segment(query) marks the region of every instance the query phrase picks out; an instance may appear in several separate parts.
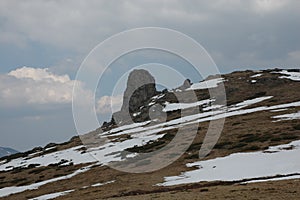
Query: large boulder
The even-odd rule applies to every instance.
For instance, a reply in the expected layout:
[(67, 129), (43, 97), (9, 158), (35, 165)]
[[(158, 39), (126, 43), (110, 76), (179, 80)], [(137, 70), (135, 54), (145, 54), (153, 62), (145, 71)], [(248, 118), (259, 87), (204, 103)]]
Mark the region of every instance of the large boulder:
[(118, 112), (113, 114), (113, 117), (116, 123), (119, 124), (123, 122), (125, 122), (132, 118), (132, 114), (136, 112), (139, 112), (141, 107), (145, 107), (151, 98), (156, 95), (158, 93), (155, 86), (156, 86), (154, 77), (147, 71), (142, 69), (137, 69), (132, 71), (129, 75), (127, 82), (127, 86), (123, 96), (123, 103), (121, 109), (122, 110)]

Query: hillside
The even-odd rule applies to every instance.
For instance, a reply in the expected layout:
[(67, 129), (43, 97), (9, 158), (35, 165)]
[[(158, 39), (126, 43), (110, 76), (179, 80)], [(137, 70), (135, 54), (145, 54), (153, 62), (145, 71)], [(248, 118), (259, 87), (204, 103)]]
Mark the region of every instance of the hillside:
[[(128, 99), (129, 107), (129, 117), (120, 111), (114, 115), (112, 120), (96, 130), (80, 137), (76, 137), (62, 144), (50, 144), (43, 148), (36, 148), (30, 151), (0, 158), (0, 199), (92, 199), (234, 199), (271, 199), (298, 199), (300, 182), (300, 69), (289, 70), (274, 69), (261, 71), (240, 71), (226, 74), (221, 77), (211, 76), (201, 83), (186, 84), (170, 91), (153, 91), (149, 95), (147, 87), (133, 93), (134, 99)], [(211, 90), (219, 91), (220, 83), (224, 84), (226, 95), (226, 106), (217, 101), (218, 97), (210, 97)], [(208, 135), (206, 130), (218, 129), (218, 124), (210, 123), (225, 119), (221, 135)], [(199, 149), (214, 147), (204, 158), (199, 159)], [(196, 99), (186, 98), (179, 103), (178, 97), (190, 93), (196, 94)], [(168, 148), (169, 152), (148, 157), (153, 152), (159, 152)], [(171, 156), (177, 159), (160, 169)], [(139, 93), (151, 97), (139, 99)], [(153, 172), (148, 169), (159, 168)], [(136, 173), (140, 170), (148, 173)], [(190, 143), (187, 149), (183, 146)], [(189, 134), (195, 131), (195, 135)]]

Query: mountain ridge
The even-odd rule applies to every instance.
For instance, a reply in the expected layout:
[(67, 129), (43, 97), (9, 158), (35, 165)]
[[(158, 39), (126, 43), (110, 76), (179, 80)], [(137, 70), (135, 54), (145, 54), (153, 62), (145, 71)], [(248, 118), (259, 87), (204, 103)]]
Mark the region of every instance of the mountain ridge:
[[(243, 199), (264, 198), (282, 198), (296, 199), (299, 195), (299, 180), (300, 168), (296, 159), (290, 155), (298, 155), (300, 135), (300, 90), (300, 69), (294, 69), (286, 70), (278, 69), (257, 71), (242, 71), (225, 74), (218, 78), (210, 78), (180, 90), (166, 91), (161, 91), (145, 103), (146, 110), (157, 104), (162, 106), (158, 113), (165, 115), (160, 118), (152, 113), (153, 118), (144, 118), (139, 115), (131, 115), (137, 123), (130, 123), (126, 125), (106, 124), (83, 137), (74, 137), (69, 141), (62, 144), (55, 144), (0, 159), (0, 198), (7, 199), (34, 199), (45, 195), (58, 194), (57, 199), (175, 199), (202, 199), (223, 198), (230, 196), (234, 193)], [(159, 170), (147, 173), (133, 174), (112, 169), (109, 163), (121, 160), (137, 161), (128, 165), (133, 167), (146, 166), (152, 161), (142, 161), (134, 160), (144, 153), (148, 153), (161, 149), (170, 143), (176, 135), (178, 129), (189, 132), (192, 124), (198, 124), (197, 133), (187, 151), (171, 164)], [(199, 150), (203, 143), (204, 137), (210, 122), (222, 117), (226, 118), (223, 131), (211, 152), (204, 158), (199, 161)], [(268, 165), (255, 165), (256, 159), (250, 163), (243, 160), (244, 165), (240, 174), (238, 169), (231, 173), (227, 173), (227, 179), (221, 171), (231, 163), (219, 163), (220, 160), (236, 159), (241, 154), (247, 156), (256, 154), (272, 164), (273, 170), (268, 170)], [(221, 80), (224, 84), (227, 97), (227, 106), (225, 111), (221, 113), (213, 113), (218, 103), (213, 104), (205, 85), (216, 89)], [(191, 89), (196, 93), (197, 101), (193, 103), (190, 98), (180, 104), (176, 99), (174, 93), (189, 93)], [(276, 165), (281, 166), (278, 160), (274, 160), (273, 156), (278, 156), (285, 155), (286, 162), (294, 165), (284, 165), (279, 169)], [(204, 180), (197, 174), (204, 172), (213, 173), (221, 176)], [(101, 145), (99, 136), (109, 139), (108, 143)], [(119, 152), (118, 144), (122, 144), (127, 153)], [(96, 144), (100, 147), (93, 150), (88, 147)], [(98, 156), (105, 155), (97, 160), (89, 155)], [(272, 193), (274, 188), (281, 193)], [(257, 182), (258, 181), (268, 181), (268, 184)], [(190, 174), (199, 179), (191, 179)], [(286, 187), (291, 183), (295, 187)], [(181, 115), (183, 110), (187, 117)]]

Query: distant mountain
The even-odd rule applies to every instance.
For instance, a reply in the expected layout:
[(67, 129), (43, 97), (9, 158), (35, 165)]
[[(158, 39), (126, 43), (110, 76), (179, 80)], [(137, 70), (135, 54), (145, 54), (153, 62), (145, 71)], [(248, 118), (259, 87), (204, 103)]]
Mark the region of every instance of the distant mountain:
[(14, 154), (19, 152), (11, 148), (4, 147), (0, 147), (0, 158), (6, 156), (7, 156)]

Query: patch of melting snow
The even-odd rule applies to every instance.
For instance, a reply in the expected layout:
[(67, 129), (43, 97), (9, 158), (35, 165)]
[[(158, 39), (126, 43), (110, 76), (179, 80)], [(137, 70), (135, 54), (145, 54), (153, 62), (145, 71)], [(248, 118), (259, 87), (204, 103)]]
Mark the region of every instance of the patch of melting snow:
[(274, 116), (271, 118), (278, 119), (278, 120), (273, 121), (275, 122), (289, 120), (300, 119), (300, 111), (299, 111), (295, 113), (286, 114), (275, 116)]
[(229, 109), (230, 111), (235, 110), (237, 110), (251, 105), (267, 100), (273, 98), (273, 96), (267, 96), (263, 97), (260, 97), (248, 100), (246, 100), (240, 103), (238, 103), (235, 105), (230, 107)]
[(228, 111), (223, 113), (221, 112), (219, 112), (214, 115), (209, 116), (204, 118), (197, 119), (193, 121), (189, 122), (187, 122), (183, 125), (188, 125), (190, 124), (197, 123), (214, 120), (230, 117), (235, 116), (253, 113), (255, 112), (272, 110), (277, 109), (283, 108), (294, 107), (300, 106), (300, 101), (299, 101), (297, 102), (296, 102), (284, 104), (273, 106), (268, 107), (266, 106), (259, 107), (247, 109), (244, 109), (236, 110), (236, 108), (231, 109), (233, 108), (228, 109)]
[(287, 70), (283, 70), (279, 72), (271, 72), (274, 73), (278, 73), (283, 74), (288, 76), (281, 76), (278, 78), (284, 78), (289, 79), (295, 81), (300, 81), (300, 72), (288, 72)]
[(150, 99), (156, 99), (156, 100), (161, 98), (165, 96), (165, 94), (162, 94), (154, 96)]
[(251, 83), (256, 83), (258, 81), (256, 80), (251, 80)]
[(47, 154), (37, 157), (32, 157), (34, 158), (28, 157), (20, 158), (12, 160), (10, 162), (0, 165), (0, 171), (7, 171), (12, 169), (12, 167), (27, 167), (31, 164), (38, 164), (41, 166), (47, 166), (51, 164), (56, 164), (61, 162), (65, 159), (65, 164), (68, 164), (72, 162), (74, 164), (89, 163), (96, 162), (95, 158), (88, 154), (80, 154), (82, 153), (79, 149), (83, 148), (85, 146), (81, 145), (83, 146), (78, 146), (71, 148), (51, 153)]
[(115, 133), (129, 129), (132, 129), (137, 127), (141, 127), (146, 125), (152, 122), (150, 120), (148, 121), (138, 123), (134, 123), (127, 125), (122, 126), (112, 129), (109, 131), (108, 131), (100, 134), (103, 135), (107, 135)]
[(269, 110), (271, 111), (269, 112), (279, 112), (289, 110), (286, 108), (282, 109)]
[[(58, 197), (63, 196), (75, 191), (76, 190), (70, 190), (66, 191), (54, 193), (44, 195), (30, 199), (28, 200), (47, 200), (54, 199)], [(89, 187), (92, 187), (97, 187), (105, 185), (112, 183), (113, 183), (116, 181), (114, 180), (110, 181), (106, 181), (108, 182), (94, 184)], [(81, 188), (83, 188), (83, 189), (87, 188), (90, 186), (85, 186)]]
[(91, 187), (97, 187), (102, 186), (108, 184), (113, 183), (116, 181), (114, 180), (110, 181), (108, 181), (103, 183), (99, 183), (91, 185)]
[(44, 195), (30, 199), (28, 200), (47, 200), (54, 199), (61, 196), (64, 196), (74, 191), (75, 190), (67, 190), (69, 191), (60, 192), (49, 194)]
[(147, 105), (150, 106), (151, 106), (157, 103), (155, 102), (151, 102)]
[(193, 90), (208, 89), (217, 87), (220, 82), (221, 84), (224, 80), (224, 78), (215, 78), (217, 79), (213, 79), (204, 81), (197, 83), (192, 84), (190, 88), (186, 89), (187, 90)]
[(40, 187), (49, 183), (56, 182), (62, 180), (69, 179), (81, 173), (83, 173), (89, 170), (94, 165), (89, 165), (91, 166), (84, 167), (78, 170), (73, 173), (68, 175), (55, 178), (47, 180), (29, 185), (21, 186), (14, 186), (2, 188), (0, 190), (0, 197), (5, 197), (12, 194), (15, 194), (23, 192), (27, 190), (34, 190), (39, 188)]
[(193, 183), (205, 181), (234, 181), (264, 177), (269, 177), (279, 175), (286, 175), (300, 173), (300, 140), (284, 145), (282, 145), (271, 147), (267, 150), (275, 153), (265, 153), (261, 151), (249, 153), (237, 153), (224, 157), (204, 161), (200, 161), (192, 163), (188, 163), (186, 167), (198, 167), (198, 169), (185, 172), (178, 176), (165, 177), (165, 182), (156, 185), (163, 186), (168, 186)]
[(203, 100), (192, 103), (173, 103), (165, 102), (165, 109), (164, 107), (163, 112), (166, 112), (178, 110), (190, 108), (203, 105), (206, 105), (214, 101), (215, 100), (209, 99), (205, 99), (207, 100)]
[(146, 135), (130, 139), (120, 142), (112, 142), (106, 143), (106, 144), (99, 147), (93, 149), (89, 149), (89, 153), (93, 155), (101, 164), (106, 164), (115, 161), (121, 161), (125, 159), (126, 158), (130, 158), (134, 157), (139, 154), (133, 153), (128, 155), (124, 158), (121, 153), (126, 149), (136, 146), (141, 146), (150, 141), (154, 141), (164, 136), (164, 134), (157, 135), (151, 134), (153, 135)]
[(223, 105), (213, 105), (209, 106), (202, 108), (203, 111), (206, 111), (218, 109), (223, 107)]
[(256, 74), (249, 77), (254, 78), (262, 76), (264, 74), (258, 73), (260, 74)]
[(135, 117), (141, 114), (141, 112), (135, 112), (137, 113), (133, 113), (133, 117)]
[(47, 151), (52, 150), (58, 147), (54, 146), (52, 147), (47, 148), (43, 151)]
[(4, 164), (7, 160), (2, 160), (1, 162), (0, 160), (0, 165)]

